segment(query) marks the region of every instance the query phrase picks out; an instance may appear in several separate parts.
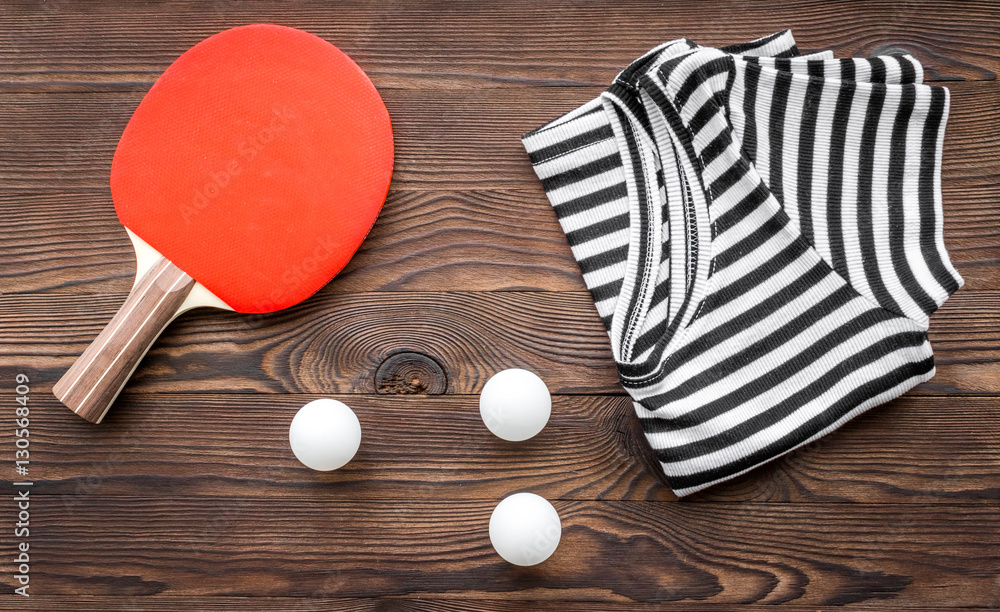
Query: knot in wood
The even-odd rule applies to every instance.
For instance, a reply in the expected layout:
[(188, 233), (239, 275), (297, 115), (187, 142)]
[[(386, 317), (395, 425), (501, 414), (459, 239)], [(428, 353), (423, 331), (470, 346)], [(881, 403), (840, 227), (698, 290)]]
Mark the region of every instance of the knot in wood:
[(884, 44), (874, 47), (869, 54), (870, 58), (888, 55), (913, 55), (913, 52), (901, 47), (896, 46), (890, 43), (891, 44)]
[(416, 352), (403, 352), (392, 355), (380, 364), (375, 375), (375, 388), (377, 394), (437, 395), (446, 393), (447, 387), (447, 378), (443, 369), (433, 358)]

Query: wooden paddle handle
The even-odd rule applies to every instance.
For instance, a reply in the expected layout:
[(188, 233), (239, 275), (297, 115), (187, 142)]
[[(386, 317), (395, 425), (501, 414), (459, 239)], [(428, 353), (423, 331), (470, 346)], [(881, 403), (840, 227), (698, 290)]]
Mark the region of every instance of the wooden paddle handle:
[(90, 422), (99, 423), (141, 360), (163, 330), (176, 314), (195, 283), (191, 277), (164, 258), (160, 258), (143, 276), (133, 288), (126, 301), (106, 327), (53, 388), (53, 392), (58, 399), (77, 414)]

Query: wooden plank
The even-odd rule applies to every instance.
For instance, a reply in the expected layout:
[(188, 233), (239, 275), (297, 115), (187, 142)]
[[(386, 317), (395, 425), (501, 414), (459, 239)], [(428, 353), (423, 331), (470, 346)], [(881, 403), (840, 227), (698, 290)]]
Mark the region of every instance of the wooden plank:
[[(409, 290), (507, 290), (516, 289), (583, 290), (581, 274), (550, 205), (539, 187), (502, 191), (392, 191), (375, 226), (351, 262), (330, 288), (336, 291)], [(32, 291), (95, 292), (129, 291), (134, 278), (135, 260), (131, 243), (117, 219), (107, 190), (83, 190), (68, 192), (0, 193), (0, 210), (10, 211), (0, 230), (0, 291), (6, 293)], [(997, 215), (989, 218), (982, 208), (964, 210), (973, 217), (968, 224), (961, 218), (949, 225), (951, 242), (970, 246), (969, 256), (982, 263), (993, 250), (986, 235), (994, 224), (1000, 234), (1000, 186), (985, 205), (997, 205)], [(1000, 273), (1000, 266), (986, 265), (988, 270)], [(74, 222), (68, 225), (65, 219), (72, 214)]]
[[(111, 610), (126, 610), (130, 612), (175, 612), (179, 610), (196, 610), (200, 612), (229, 612), (236, 610), (255, 612), (385, 612), (386, 608), (400, 612), (522, 612), (527, 609), (536, 612), (565, 612), (570, 604), (556, 600), (544, 601), (535, 600), (529, 601), (517, 598), (472, 600), (451, 597), (431, 598), (422, 595), (419, 599), (391, 598), (391, 605), (386, 605), (386, 599), (373, 598), (189, 596), (159, 596), (154, 597), (130, 596), (44, 596), (23, 602), (22, 612), (107, 612)], [(672, 606), (664, 602), (640, 603), (573, 601), (571, 605), (574, 612), (647, 612), (672, 608), (690, 610), (731, 610), (733, 606), (687, 600)], [(783, 604), (780, 609), (784, 612), (816, 612), (816, 606)], [(738, 607), (742, 612), (774, 612), (773, 606), (749, 604)], [(955, 608), (920, 606), (921, 612), (941, 612)], [(879, 607), (890, 607), (891, 603), (883, 600)]]
[[(392, 191), (377, 223), (357, 254), (328, 290), (339, 292), (410, 291), (583, 290), (583, 282), (564, 235), (540, 186), (506, 190)], [(129, 291), (136, 270), (133, 249), (114, 212), (107, 190), (80, 189), (71, 191), (0, 192), (0, 210), (8, 211), (0, 233), (0, 292), (112, 293)], [(944, 186), (946, 244), (955, 265), (966, 280), (965, 291), (990, 291), (1000, 287), (1000, 180), (996, 185), (970, 187)]]
[(995, 507), (960, 505), (935, 506), (842, 504), (772, 505), (555, 501), (564, 528), (559, 548), (549, 561), (529, 570), (508, 565), (492, 552), (486, 528), (495, 500), (354, 502), (337, 499), (271, 499), (265, 494), (249, 498), (87, 497), (68, 512), (57, 497), (38, 496), (31, 499), (33, 569), (31, 585), (45, 595), (269, 596), (408, 597), (446, 596), (460, 598), (620, 602), (793, 603), (798, 605), (827, 606), (888, 601), (894, 606), (996, 606), (999, 514)]
[[(372, 393), (376, 370), (392, 355), (408, 352), (426, 355), (442, 366), (449, 393), (477, 393), (490, 375), (504, 368), (524, 366), (541, 374), (555, 393), (619, 393), (607, 335), (587, 293), (528, 292), (466, 293), (331, 293), (324, 290), (294, 308), (267, 315), (243, 315), (222, 311), (192, 311), (173, 323), (132, 378), (131, 391), (218, 390), (276, 392)], [(124, 299), (124, 295), (28, 295), (0, 296), (0, 353), (3, 366), (31, 368), (37, 380), (54, 380), (96, 335)]]
[[(514, 445), (494, 437), (480, 421), (477, 396), (336, 396), (356, 410), (363, 427), (363, 444), (352, 462), (334, 473), (316, 473), (297, 463), (288, 445), (288, 427), (297, 409), (318, 395), (125, 394), (99, 428), (74, 417), (33, 381), (31, 427), (32, 495), (54, 495), (69, 509), (93, 496), (254, 496), (267, 490), (267, 497), (350, 500), (441, 499), (497, 499), (515, 490), (529, 490), (554, 500), (673, 500), (655, 459), (641, 437), (630, 401), (624, 396), (555, 396), (551, 421), (536, 438)], [(933, 398), (908, 396), (867, 412), (836, 432), (760, 469), (687, 498), (685, 502), (804, 503), (844, 502), (930, 504), (962, 502), (996, 506), (1000, 498), (998, 398)], [(0, 436), (4, 447), (13, 449), (13, 432)]]
[[(520, 142), (521, 135), (595, 97), (602, 89), (598, 87), (511, 88), (472, 90), (384, 90), (385, 102), (393, 120), (396, 154), (393, 189), (503, 189), (528, 186), (537, 189), (538, 182)], [(106, 189), (113, 152), (126, 122), (144, 94), (140, 91), (104, 93), (0, 93), (0, 148), (6, 152), (0, 160), (0, 181), (10, 190), (52, 189), (75, 190), (84, 187)], [(991, 82), (949, 82), (952, 94), (942, 173), (943, 183), (950, 187), (995, 185), (1000, 174), (1000, 159), (994, 154), (1000, 144), (1000, 86)]]
[[(126, 386), (127, 391), (311, 393), (374, 393), (376, 373), (391, 356), (406, 352), (431, 361), (444, 381), (428, 381), (421, 386), (458, 394), (478, 393), (491, 374), (509, 367), (523, 367), (539, 374), (555, 394), (621, 394), (606, 331), (587, 292), (397, 292), (341, 293), (326, 288), (298, 306), (268, 315), (244, 315), (218, 310), (192, 310), (170, 325)], [(0, 373), (27, 369), (33, 378), (48, 385), (57, 380), (110, 320), (124, 300), (125, 294), (23, 294), (0, 296)], [(930, 337), (935, 347), (938, 368), (936, 377), (914, 391), (932, 394), (1000, 394), (1000, 292), (958, 292), (931, 318)]]
[(141, 86), (152, 82), (175, 57), (199, 40), (227, 27), (256, 22), (273, 22), (303, 28), (332, 41), (353, 57), (383, 87), (483, 88), (528, 83), (540, 85), (573, 83), (606, 84), (631, 60), (661, 42), (682, 37), (717, 46), (751, 39), (790, 27), (804, 50), (832, 49), (840, 56), (865, 56), (899, 50), (911, 52), (927, 65), (929, 79), (992, 79), (1000, 68), (1000, 45), (996, 28), (1000, 11), (992, 2), (916, 2), (903, 9), (888, 0), (867, 3), (772, 0), (741, 11), (735, 20), (732, 3), (718, 0), (665, 6), (653, 0), (623, 3), (578, 3), (571, 0), (450, 3), (299, 2), (279, 7), (265, 0), (241, 2), (238, 10), (209, 9), (179, 0), (131, 6), (125, 12), (113, 1), (79, 3), (62, 1), (39, 4), (32, 2), (5, 3), (2, 14), (5, 27), (0, 35), (0, 83), (23, 88)]

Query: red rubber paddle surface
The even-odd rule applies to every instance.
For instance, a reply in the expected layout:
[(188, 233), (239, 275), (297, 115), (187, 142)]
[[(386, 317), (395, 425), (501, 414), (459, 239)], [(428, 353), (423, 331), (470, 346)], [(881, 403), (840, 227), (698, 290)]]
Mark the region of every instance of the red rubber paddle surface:
[(388, 113), (376, 90), (361, 68), (335, 46), (309, 33), (283, 26), (260, 24), (235, 28), (212, 36), (189, 49), (165, 71), (140, 103), (121, 137), (111, 168), (111, 189), (116, 211), (124, 225), (238, 312), (268, 312), (292, 306), (317, 291), (346, 265), (373, 225), (387, 194), (393, 166), (392, 131)]

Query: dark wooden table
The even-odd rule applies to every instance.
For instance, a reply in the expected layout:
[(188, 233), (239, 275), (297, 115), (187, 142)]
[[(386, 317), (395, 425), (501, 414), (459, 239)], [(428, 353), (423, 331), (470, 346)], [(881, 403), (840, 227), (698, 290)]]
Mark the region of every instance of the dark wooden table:
[[(938, 2), (590, 2), (519, 0), (492, 2), (115, 2), (5, 2), (0, 11), (0, 474), (4, 479), (0, 504), (0, 608), (7, 610), (646, 610), (668, 601), (684, 607), (782, 603), (794, 610), (846, 605), (928, 608), (1000, 606), (1000, 85), (1000, 9), (996, 3)], [(712, 46), (745, 40), (790, 26), (804, 50), (833, 49), (840, 58), (904, 49), (925, 63), (928, 79), (948, 85), (953, 96), (943, 166), (947, 245), (967, 284), (931, 320), (938, 375), (898, 400), (869, 412), (843, 429), (753, 473), (678, 502), (647, 464), (628, 402), (616, 378), (608, 342), (565, 240), (519, 143), (520, 134), (596, 95), (629, 60), (662, 41), (684, 36)], [(50, 388), (121, 304), (134, 276), (133, 252), (112, 208), (107, 179), (114, 146), (131, 113), (153, 81), (183, 50), (220, 29), (251, 22), (275, 22), (306, 29), (342, 47), (370, 74), (388, 105), (396, 133), (397, 167), (384, 213), (346, 272), (300, 307), (263, 317), (204, 310), (185, 314), (163, 334), (101, 427), (89, 425), (59, 406)], [(509, 567), (493, 552), (486, 533), (490, 512), (502, 496), (527, 489), (551, 499), (564, 520), (563, 541), (553, 558), (536, 568)], [(351, 404), (362, 422), (365, 440), (353, 463), (332, 474), (313, 473), (296, 462), (286, 441), (290, 417), (308, 400), (331, 396)], [(487, 432), (478, 415), (477, 394), (491, 374), (513, 366), (538, 372), (554, 393), (552, 419), (541, 435), (523, 444), (504, 443)], [(15, 595), (15, 482), (30, 478), (30, 599)], [(30, 476), (14, 474), (15, 375), (30, 377)]]

